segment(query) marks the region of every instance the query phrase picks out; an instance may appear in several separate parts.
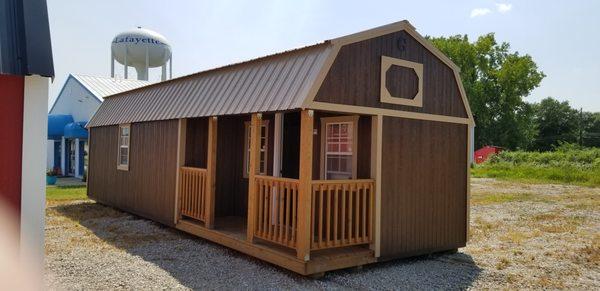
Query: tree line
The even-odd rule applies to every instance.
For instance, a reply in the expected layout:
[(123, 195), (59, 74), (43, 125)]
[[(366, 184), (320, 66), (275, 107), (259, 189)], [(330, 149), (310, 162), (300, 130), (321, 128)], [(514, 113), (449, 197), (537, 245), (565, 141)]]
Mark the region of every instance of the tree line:
[(508, 42), (497, 43), (493, 32), (479, 37), (475, 42), (470, 42), (466, 34), (447, 37), (428, 37), (434, 45), (449, 57), (461, 70), (460, 75), (476, 122), (475, 139), (475, 148), (487, 145), (494, 145), (512, 149), (543, 151), (551, 150), (562, 143), (577, 143), (583, 146), (600, 147), (600, 113), (586, 112), (571, 107), (567, 101), (561, 102), (551, 97), (544, 99), (538, 103), (531, 103), (524, 100), (540, 83), (545, 76), (530, 55), (511, 51)]

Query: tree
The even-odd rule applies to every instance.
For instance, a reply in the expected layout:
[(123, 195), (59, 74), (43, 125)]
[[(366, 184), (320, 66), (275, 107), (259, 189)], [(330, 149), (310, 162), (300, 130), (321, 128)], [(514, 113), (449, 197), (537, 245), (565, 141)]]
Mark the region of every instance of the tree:
[(535, 138), (536, 129), (530, 125), (533, 123), (533, 111), (532, 106), (522, 100), (538, 85), (545, 76), (538, 68), (530, 55), (521, 55), (517, 52), (510, 52), (510, 45), (504, 42), (500, 44), (496, 42), (494, 34), (490, 33), (479, 37), (476, 42), (471, 43), (466, 35), (459, 35), (448, 37), (429, 38), (435, 46), (448, 56), (451, 60), (461, 68), (460, 74), (476, 123), (475, 146), (479, 147), (490, 144), (502, 146), (512, 149), (528, 148)]
[(583, 112), (582, 115), (583, 130), (582, 139), (582, 144), (587, 147), (600, 147), (600, 112), (590, 113), (592, 112)]
[(558, 142), (575, 143), (579, 141), (579, 134), (580, 126), (583, 131), (583, 121), (578, 110), (571, 107), (567, 101), (561, 102), (555, 99), (549, 97), (544, 99), (539, 103), (533, 105), (535, 113), (535, 124), (538, 130), (538, 135), (531, 149), (542, 151), (551, 150), (560, 144)]

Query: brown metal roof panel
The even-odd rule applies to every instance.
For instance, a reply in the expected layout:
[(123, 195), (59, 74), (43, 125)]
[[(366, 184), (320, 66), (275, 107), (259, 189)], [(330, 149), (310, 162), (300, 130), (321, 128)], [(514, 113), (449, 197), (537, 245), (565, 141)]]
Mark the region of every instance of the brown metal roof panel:
[(320, 71), (327, 56), (331, 51), (329, 43), (280, 54), (255, 61), (234, 65), (164, 82), (108, 97), (87, 126), (93, 127), (114, 124), (193, 117), (212, 116), (298, 109), (307, 97), (308, 92)]

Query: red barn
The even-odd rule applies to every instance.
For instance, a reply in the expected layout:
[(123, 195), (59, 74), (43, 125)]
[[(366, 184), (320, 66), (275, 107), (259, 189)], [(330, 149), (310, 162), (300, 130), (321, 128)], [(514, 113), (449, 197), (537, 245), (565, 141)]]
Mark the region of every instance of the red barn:
[(474, 152), (474, 159), (477, 164), (483, 163), (483, 162), (487, 160), (490, 155), (500, 153), (503, 149), (502, 147), (494, 146), (484, 146)]

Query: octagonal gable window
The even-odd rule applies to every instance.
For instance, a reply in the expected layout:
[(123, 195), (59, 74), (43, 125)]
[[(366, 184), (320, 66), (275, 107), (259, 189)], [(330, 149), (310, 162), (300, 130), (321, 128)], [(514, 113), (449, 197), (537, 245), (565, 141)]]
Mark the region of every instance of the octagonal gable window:
[(382, 56), (381, 67), (381, 85), (380, 100), (384, 103), (388, 103), (412, 106), (422, 107), (422, 84), (423, 66), (422, 64), (394, 58)]

